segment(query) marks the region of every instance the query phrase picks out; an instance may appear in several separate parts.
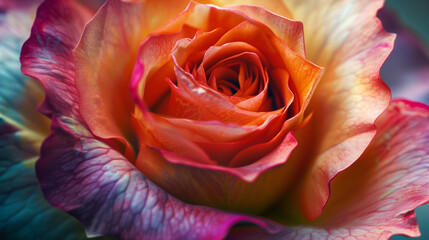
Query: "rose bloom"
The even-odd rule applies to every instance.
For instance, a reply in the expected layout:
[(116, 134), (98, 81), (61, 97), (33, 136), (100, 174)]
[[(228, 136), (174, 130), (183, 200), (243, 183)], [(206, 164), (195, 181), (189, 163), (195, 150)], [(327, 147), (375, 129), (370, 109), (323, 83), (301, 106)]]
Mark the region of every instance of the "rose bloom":
[[(46, 0), (34, 11), (37, 2), (13, 1), (1, 3), (1, 88), (0, 93), (1, 205), (0, 234), (7, 239), (80, 239), (99, 236), (129, 239), (386, 239), (395, 234), (418, 236), (419, 231), (414, 208), (429, 202), (429, 113), (426, 104), (405, 100), (391, 100), (390, 90), (379, 76), (380, 68), (392, 50), (395, 35), (386, 32), (376, 15), (384, 1), (318, 1), (314, 0), (266, 1), (238, 0), (168, 1), (164, 0), (130, 1), (110, 0), (101, 6), (93, 2), (66, 0)], [(20, 64), (16, 61), (21, 47)], [(34, 18), (30, 37), (28, 30)]]

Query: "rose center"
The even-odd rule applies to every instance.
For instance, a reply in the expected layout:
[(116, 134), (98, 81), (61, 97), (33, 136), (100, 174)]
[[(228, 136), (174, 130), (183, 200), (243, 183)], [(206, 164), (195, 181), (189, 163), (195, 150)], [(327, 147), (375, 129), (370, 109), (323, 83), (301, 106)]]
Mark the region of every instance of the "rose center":
[[(228, 97), (243, 98), (247, 98), (255, 96), (262, 91), (264, 85), (262, 73), (261, 74), (262, 68), (257, 66), (262, 66), (260, 62), (252, 62), (253, 58), (246, 58), (253, 53), (244, 53), (237, 56), (234, 56), (221, 61), (209, 68), (206, 72), (206, 80), (208, 85), (213, 89)], [(242, 61), (243, 59), (248, 61), (248, 63)]]

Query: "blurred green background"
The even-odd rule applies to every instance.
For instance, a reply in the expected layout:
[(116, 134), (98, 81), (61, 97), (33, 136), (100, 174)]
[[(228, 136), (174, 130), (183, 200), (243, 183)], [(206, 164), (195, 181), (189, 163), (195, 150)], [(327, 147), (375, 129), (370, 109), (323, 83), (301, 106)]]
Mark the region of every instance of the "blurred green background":
[[(386, 7), (395, 14), (399, 17), (399, 21), (413, 33), (425, 46), (427, 55), (429, 48), (429, 0), (386, 0)], [(420, 229), (421, 233), (421, 237), (415, 238), (411, 238), (403, 236), (394, 236), (389, 240), (407, 240), (414, 239), (425, 240), (429, 240), (429, 204), (419, 207), (416, 211)], [(426, 84), (429, 84), (429, 79), (427, 79)]]

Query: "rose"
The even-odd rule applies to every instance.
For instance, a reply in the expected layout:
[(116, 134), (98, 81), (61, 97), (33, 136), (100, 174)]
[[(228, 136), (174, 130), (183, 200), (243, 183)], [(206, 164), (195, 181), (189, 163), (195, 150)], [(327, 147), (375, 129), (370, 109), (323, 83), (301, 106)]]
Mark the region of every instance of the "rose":
[[(85, 130), (85, 126), (79, 126), (79, 123), (75, 121), (78, 120), (83, 120), (78, 117), (74, 116), (75, 113), (81, 111), (80, 109), (76, 108), (76, 105), (75, 108), (66, 109), (62, 108), (60, 112), (59, 113), (60, 115), (55, 115), (55, 113), (53, 118), (54, 120), (55, 133), (46, 141), (45, 146), (45, 150), (42, 154), (42, 159), (47, 159), (50, 161), (45, 160), (45, 167), (51, 168), (49, 169), (42, 169), (44, 168), (39, 166), (39, 177), (41, 178), (42, 184), (42, 188), (44, 187), (45, 189), (50, 187), (53, 185), (46, 185), (46, 181), (44, 186), (43, 186), (44, 182), (43, 180), (44, 176), (46, 176), (58, 174), (59, 178), (60, 184), (56, 183), (56, 185), (69, 184), (71, 183), (67, 182), (61, 182), (61, 179), (64, 179), (65, 175), (57, 172), (59, 171), (55, 171), (60, 169), (65, 172), (72, 171), (70, 170), (77, 166), (73, 166), (73, 162), (75, 162), (78, 160), (82, 160), (82, 158), (86, 156), (90, 156), (93, 157), (92, 161), (85, 161), (89, 164), (92, 162), (92, 168), (94, 163), (100, 163), (99, 161), (104, 162), (102, 161), (107, 161), (100, 154), (102, 152), (107, 155), (111, 154), (116, 156), (112, 159), (120, 158), (118, 159), (123, 159), (123, 157), (119, 155), (118, 154), (117, 152), (113, 152), (107, 145), (99, 145), (97, 144), (102, 144), (96, 140), (90, 133)], [(97, 192), (98, 191), (89, 189), (91, 191), (91, 195), (90, 193), (87, 199), (83, 202), (87, 204), (82, 204), (82, 202), (76, 202), (72, 205), (67, 205), (67, 203), (60, 202), (62, 203), (59, 204), (64, 204), (63, 206), (59, 206), (68, 210), (78, 217), (88, 228), (89, 225), (89, 232), (98, 233), (102, 232), (105, 234), (110, 235), (121, 236), (125, 238), (130, 237), (142, 236), (142, 234), (149, 234), (150, 232), (150, 227), (145, 229), (145, 227), (137, 228), (130, 227), (137, 232), (138, 230), (137, 235), (132, 235), (128, 232), (121, 231), (113, 229), (107, 229), (105, 224), (98, 228), (100, 229), (93, 229), (96, 227), (90, 223), (93, 222), (96, 215), (89, 216), (90, 220), (81, 215), (85, 215), (84, 211), (88, 209), (88, 204), (94, 203), (95, 200), (99, 200), (99, 197), (106, 196), (104, 192), (102, 190)], [(262, 225), (260, 226), (265, 226), (268, 230), (269, 232), (274, 234), (278, 229), (273, 229), (272, 223), (268, 222), (262, 222), (266, 220), (262, 220), (258, 219), (242, 216), (244, 215), (231, 215), (221, 211), (215, 211), (215, 214), (213, 218), (207, 217), (207, 216), (203, 219), (203, 223), (214, 223), (216, 227), (217, 226), (223, 227), (228, 226), (235, 221), (241, 220), (245, 220), (253, 222)], [(64, 42), (60, 42), (63, 40), (58, 40), (58, 38), (47, 38), (46, 37), (45, 42), (42, 40), (39, 44), (41, 43), (55, 43), (54, 39), (57, 39), (58, 43), (58, 45), (52, 44), (54, 45), (45, 45), (43, 50), (44, 50), (43, 59), (41, 56), (40, 60), (43, 63), (42, 66), (48, 66), (53, 63), (54, 63), (59, 60), (58, 57), (66, 57), (67, 55), (67, 51), (62, 51), (63, 43), (67, 43), (65, 39)], [(399, 119), (395, 119), (401, 122), (404, 121), (412, 116), (413, 116), (413, 121), (416, 116), (422, 115), (422, 117), (417, 117), (418, 120), (423, 122), (421, 124), (417, 124), (417, 126), (423, 126), (423, 130), (425, 126), (423, 120), (424, 116), (428, 117), (427, 116), (427, 112), (426, 114), (423, 106), (419, 111), (419, 109), (418, 105), (414, 107), (412, 114), (408, 115), (407, 111), (399, 110), (402, 108), (410, 108), (410, 104), (404, 103), (395, 103), (394, 105), (396, 106), (397, 110), (393, 111), (391, 108), (390, 112), (385, 113), (390, 117), (386, 117), (379, 120), (381, 122), (379, 126), (381, 126), (386, 125), (381, 123), (388, 123), (391, 121), (387, 121), (391, 118), (394, 119), (390, 114), (391, 114), (391, 112), (399, 111), (403, 114)], [(166, 213), (167, 212), (173, 208), (174, 210), (179, 212), (184, 211), (192, 215), (190, 219), (201, 216), (201, 213), (209, 213), (208, 217), (209, 216), (212, 216), (214, 210), (212, 209), (193, 207), (193, 211), (189, 211), (190, 207), (188, 206), (183, 207), (182, 203), (178, 203), (176, 199), (171, 199), (171, 197), (168, 197), (168, 199), (162, 201), (166, 201), (165, 204), (166, 205), (160, 204), (162, 206), (171, 207), (166, 209)], [(125, 191), (129, 193), (137, 192), (137, 194), (142, 194), (145, 192), (141, 189), (138, 188), (143, 186), (141, 184), (142, 184), (147, 181), (146, 179), (142, 178), (142, 176), (137, 174), (134, 170), (130, 170), (130, 174), (128, 175), (132, 175), (131, 180), (127, 180), (126, 177), (122, 177), (121, 180), (130, 182), (131, 183), (126, 185), (128, 186), (132, 186), (126, 189)], [(51, 106), (45, 104), (45, 111), (51, 111), (54, 109), (58, 110), (57, 106), (59, 108), (64, 107), (59, 104), (63, 103), (67, 104), (67, 102), (61, 100), (65, 95), (66, 99), (69, 97), (73, 100), (73, 94), (75, 94), (75, 92), (72, 87), (72, 89), (67, 89), (68, 91), (63, 92), (61, 98), (58, 94), (53, 94), (49, 95), (49, 90), (48, 92), (48, 100), (50, 96), (52, 100), (53, 98), (54, 99), (58, 101), (52, 101), (53, 105)], [(66, 76), (56, 75), (58, 74), (58, 70), (69, 70), (70, 65), (62, 68), (57, 68), (62, 66), (54, 65), (55, 67), (56, 72), (52, 72), (58, 80), (58, 77), (66, 77), (60, 80), (64, 81), (62, 85), (61, 82), (49, 82), (49, 84), (44, 84), (48, 91), (50, 87), (51, 89), (55, 90), (54, 93), (58, 93), (58, 90), (64, 90), (64, 82), (68, 83), (67, 82), (67, 78), (71, 76)], [(152, 224), (156, 223), (156, 220), (147, 220), (150, 219), (160, 219), (153, 216), (157, 216), (160, 212), (164, 212), (158, 208), (161, 207), (157, 204), (152, 206), (152, 208), (148, 208), (148, 210), (144, 209), (144, 208), (139, 210), (142, 211), (142, 216), (145, 221), (143, 222), (146, 224)], [(328, 225), (326, 224), (333, 224), (333, 220), (332, 216), (336, 216), (332, 214), (334, 208), (334, 211), (336, 206), (331, 204), (331, 206), (329, 202), (326, 208), (325, 209), (325, 213), (314, 223), (312, 224), (324, 224), (326, 225), (321, 225), (327, 227)], [(344, 175), (347, 180), (347, 176), (351, 176), (349, 175), (354, 172), (359, 170), (358, 167), (366, 164), (370, 164), (370, 167), (373, 168), (373, 171), (381, 166), (375, 166), (369, 162), (370, 163), (365, 163), (365, 160), (362, 160), (358, 161), (357, 167), (353, 167), (348, 170), (343, 174), (338, 176), (334, 181), (332, 187), (333, 185), (333, 190), (338, 184), (336, 184), (338, 180), (337, 179), (342, 179)], [(124, 161), (120, 161), (120, 163), (117, 163), (117, 161), (108, 161), (109, 162), (106, 167), (111, 168), (113, 169), (108, 170), (106, 174), (123, 173), (124, 173), (123, 169), (130, 169), (127, 167), (129, 166), (124, 163)], [(364, 218), (366, 218), (368, 213), (364, 213), (363, 215), (353, 215), (351, 216), (357, 219), (361, 218), (359, 222), (358, 228), (359, 227), (363, 225), (370, 225), (365, 227), (367, 227), (372, 230), (368, 233), (371, 234), (378, 231), (377, 230), (377, 224), (373, 222), (369, 221), (364, 221), (363, 217)], [(375, 139), (379, 139), (383, 140), (382, 143), (386, 142), (383, 138), (388, 133), (391, 135), (395, 136), (391, 142), (395, 142), (395, 140), (399, 141), (404, 137), (406, 137), (401, 131), (397, 132), (397, 129), (393, 128), (385, 132), (380, 133), (378, 138)], [(148, 198), (144, 198), (149, 200), (151, 199), (159, 197), (163, 198), (165, 196), (164, 193), (159, 192), (156, 187), (149, 183), (149, 185), (144, 187), (151, 189), (148, 194)], [(54, 162), (52, 157), (56, 155), (56, 154), (60, 155), (63, 157), (63, 161), (66, 160), (74, 159), (74, 161), (71, 161), (66, 164), (60, 168), (59, 167), (54, 165), (58, 164), (58, 160)], [(285, 229), (285, 227), (280, 227), (276, 226), (281, 229), (281, 233), (277, 233), (280, 234), (288, 234), (289, 231), (293, 232), (289, 234), (295, 234), (297, 233), (299, 237), (300, 235), (298, 234), (305, 234), (308, 229), (300, 230), (298, 230), (294, 229), (290, 230)], [(101, 208), (97, 209), (97, 210), (101, 210), (105, 208), (109, 210), (110, 211), (109, 209), (117, 209), (118, 205), (113, 206), (109, 204), (110, 200), (114, 197), (118, 197), (116, 196), (110, 196), (110, 198), (104, 199), (103, 198), (104, 203)], [(407, 191), (407, 189), (403, 190), (404, 189), (400, 189), (392, 194), (391, 192), (383, 193), (383, 195), (382, 195), (384, 199), (391, 200), (391, 197), (394, 198), (398, 196), (398, 194), (403, 193), (403, 191)], [(130, 196), (125, 195), (123, 200), (118, 202), (118, 204), (122, 206), (128, 206), (126, 205), (130, 203), (126, 200), (130, 197), (137, 200), (142, 199), (137, 196), (136, 197)], [(371, 152), (372, 149), (384, 148), (382, 144), (381, 145), (373, 144), (366, 153), (368, 154), (363, 156), (371, 156), (368, 159), (373, 159)], [(374, 188), (369, 188), (369, 190), (363, 191), (357, 194), (364, 194), (373, 191), (377, 192), (384, 189), (385, 186), (382, 184), (376, 186), (381, 188), (380, 189)], [(203, 229), (200, 233), (198, 230), (202, 230), (199, 227), (196, 232), (195, 230), (193, 233), (199, 236), (211, 236), (209, 235), (204, 235), (212, 233), (214, 234), (217, 232), (211, 232), (209, 231), (205, 232), (203, 231), (207, 229)], [(383, 157), (383, 159), (390, 159), (390, 161), (386, 161), (389, 163), (393, 161), (393, 163), (395, 163), (396, 162), (392, 160), (389, 158), (394, 158), (401, 155), (398, 154), (397, 155), (395, 151), (391, 151), (394, 153), (391, 155), (387, 154), (389, 155)], [(176, 231), (186, 229), (186, 221), (180, 225), (176, 226), (172, 231)], [(103, 174), (102, 176), (98, 175), (98, 180), (101, 180), (100, 181), (96, 183), (99, 183), (111, 180), (116, 182), (115, 176), (113, 174), (113, 178), (109, 179), (103, 179)], [(385, 235), (387, 236), (390, 234), (389, 231), (399, 232), (401, 230), (395, 229), (395, 224), (392, 224), (390, 229), (386, 231)], [(51, 52), (47, 51), (46, 50), (47, 47), (48, 49), (53, 46), (57, 46), (56, 50), (57, 52), (51, 56)], [(148, 201), (148, 205), (142, 204), (132, 207), (132, 210), (136, 210), (136, 208), (139, 209), (138, 206), (142, 207), (147, 206), (153, 204), (153, 201)], [(113, 190), (118, 191), (119, 197), (114, 199), (120, 199), (122, 198), (119, 193), (120, 193), (120, 187), (123, 186), (121, 181), (116, 185), (120, 185), (118, 187)], [(118, 209), (120, 210), (114, 212), (113, 216), (115, 221), (119, 221), (114, 217), (116, 213), (127, 213), (126, 209)], [(371, 178), (374, 179), (381, 176), (373, 173), (370, 178), (366, 184), (367, 185), (371, 184)], [(416, 182), (419, 183), (415, 186), (418, 186), (418, 184), (427, 184), (427, 180), (422, 177)], [(73, 155), (71, 156), (69, 151), (62, 151), (65, 150), (70, 150), (70, 148), (74, 148), (73, 153), (78, 150), (78, 154)], [(391, 170), (399, 167), (399, 164), (388, 164), (387, 166), (390, 167)], [(313, 232), (313, 234), (327, 234), (327, 233), (321, 230), (316, 230), (316, 228)], [(169, 235), (162, 235), (163, 234), (172, 234), (174, 233), (166, 231), (166, 232), (157, 233), (161, 235), (159, 235), (155, 235), (159, 237), (164, 236), (164, 237)], [(118, 146), (114, 146), (114, 144), (118, 144), (119, 146), (118, 142), (110, 141), (108, 141), (109, 145), (110, 145), (117, 148), (115, 149), (119, 149), (119, 147)], [(352, 205), (349, 205), (348, 211), (353, 212), (353, 208), (354, 209), (359, 206), (355, 205), (351, 204)], [(53, 197), (56, 199), (49, 198), (49, 195), (47, 194), (49, 200), (52, 202), (59, 201), (58, 196), (59, 195)], [(375, 203), (372, 202), (373, 199), (367, 199), (365, 204), (376, 204), (380, 202), (378, 201)], [(353, 181), (346, 181), (350, 183), (346, 184), (339, 184), (343, 187), (347, 187), (348, 185), (355, 186), (353, 185)], [(163, 229), (165, 230), (166, 225), (161, 224), (156, 230), (162, 231)], [(309, 125), (302, 129), (305, 129), (309, 127), (315, 128), (314, 127), (314, 120), (312, 126), (312, 120), (310, 120)], [(39, 28), (44, 31), (48, 31), (51, 29), (47, 27), (45, 27), (50, 25), (48, 23), (44, 28)], [(88, 144), (99, 146), (94, 149), (88, 148)], [(69, 203), (75, 201), (78, 199), (75, 199), (65, 199), (65, 201)], [(335, 200), (337, 197), (338, 199), (338, 193), (336, 196), (334, 191), (331, 198)], [(405, 210), (406, 209), (408, 208), (412, 210), (416, 205), (411, 205), (413, 206), (405, 206)], [(420, 203), (425, 201), (424, 198), (417, 201), (416, 200), (416, 204)], [(351, 142), (347, 142), (347, 146), (354, 146), (352, 140)], [(53, 148), (51, 148), (49, 151), (49, 147), (53, 147), (54, 147), (55, 145), (56, 149), (61, 149), (53, 152)], [(218, 223), (224, 219), (228, 219), (230, 220), (225, 223), (221, 222), (222, 223)], [(234, 231), (230, 234), (235, 234), (241, 229), (234, 229)], [(124, 155), (129, 156), (129, 151), (123, 151)], [(160, 194), (156, 196), (151, 195), (155, 191), (156, 191)], [(190, 235), (173, 235), (176, 237), (184, 236), (191, 237)], [(74, 4), (69, 4), (68, 8), (69, 7), (78, 7)], [(345, 215), (343, 215), (339, 214), (340, 219), (344, 219)], [(103, 16), (103, 10), (101, 10), (98, 16)], [(45, 3), (45, 9), (48, 9), (48, 3)], [(374, 206), (371, 210), (376, 210), (378, 206)], [(101, 150), (100, 147), (101, 146), (106, 149), (105, 151)], [(81, 164), (80, 168), (84, 168), (85, 164)], [(298, 192), (296, 196), (302, 196), (302, 194)], [(252, 229), (248, 231), (246, 232), (248, 233), (255, 230), (256, 229)], [(380, 175), (382, 176), (388, 178), (389, 176), (390, 175)], [(80, 198), (79, 200), (83, 199), (82, 198), (83, 194), (78, 196)], [(354, 198), (347, 201), (351, 201), (353, 204), (353, 199), (355, 199), (356, 202), (356, 198)], [(171, 218), (167, 220), (170, 220), (174, 221), (177, 219)], [(38, 165), (42, 165), (43, 161), (41, 160)], [(86, 186), (91, 186), (89, 179), (87, 179), (89, 185)], [(415, 148), (419, 147), (419, 145), (415, 143)], [(426, 136), (420, 136), (424, 141), (425, 137)], [(336, 234), (341, 234), (338, 232), (334, 232), (334, 236)], [(317, 115), (317, 111), (315, 114), (315, 118), (318, 119), (316, 113)], [(355, 228), (358, 226), (355, 225), (350, 228)], [(85, 185), (86, 185), (86, 181), (84, 185), (82, 182), (80, 186)], [(180, 232), (182, 233), (176, 233), (179, 234), (188, 234), (186, 233)], [(51, 76), (44, 76), (46, 80), (47, 78), (45, 77), (53, 77)], [(305, 131), (303, 134), (303, 138), (305, 138)], [(84, 172), (80, 175), (86, 175), (84, 170)], [(304, 197), (306, 193), (304, 190), (300, 190), (304, 192)], [(300, 203), (306, 205), (305, 201)], [(166, 222), (162, 222), (162, 218), (160, 223), (164, 223), (167, 224)], [(105, 7), (105, 11), (107, 11), (108, 7)], [(79, 145), (74, 145), (74, 143), (79, 143)], [(98, 150), (98, 154), (95, 154), (96, 150)], [(305, 182), (301, 185), (305, 187)], [(178, 209), (176, 204), (179, 204), (180, 204)], [(336, 211), (337, 217), (338, 215), (339, 211)], [(342, 226), (340, 225), (330, 225), (333, 226)], [(71, 19), (67, 19), (72, 21), (73, 17), (72, 16)], [(151, 217), (149, 215), (151, 214), (155, 214)], [(69, 193), (70, 193), (70, 190), (65, 191)], [(66, 117), (62, 115), (60, 114), (65, 114), (66, 116)], [(60, 143), (64, 143), (64, 145), (58, 144)], [(419, 196), (419, 194), (415, 194), (415, 196)], [(51, 5), (52, 8), (56, 5)], [(44, 15), (39, 12), (39, 15)], [(48, 42), (47, 39), (52, 39)], [(38, 71), (37, 74), (40, 74), (40, 71)], [(334, 158), (329, 158), (330, 161)], [(392, 216), (392, 213), (388, 213), (391, 214), (388, 216)], [(215, 227), (214, 231), (218, 230)], [(364, 157), (360, 159), (366, 159), (365, 157)], [(89, 176), (95, 176), (91, 174), (90, 174)], [(403, 217), (409, 217), (409, 215), (405, 216)], [(371, 224), (373, 224), (376, 226), (371, 226)], [(119, 54), (117, 55), (113, 55), (116, 56), (120, 56)], [(354, 73), (358, 72), (359, 71), (354, 71)], [(72, 118), (71, 119), (68, 117), (72, 116)], [(344, 201), (340, 201), (342, 202), (346, 202), (343, 198)], [(224, 234), (226, 232), (221, 232), (221, 234), (223, 233)], [(42, 6), (41, 11), (42, 12), (43, 7)], [(66, 15), (62, 17), (66, 18)], [(25, 56), (25, 52), (24, 50), (24, 55), (22, 56)], [(366, 94), (362, 94), (363, 97)], [(335, 113), (335, 110), (331, 112)], [(80, 137), (77, 140), (76, 137)], [(54, 141), (56, 140), (62, 140), (60, 141)], [(71, 140), (69, 141), (63, 141), (65, 140)], [(127, 146), (125, 146), (125, 149), (127, 149)], [(335, 164), (331, 165), (335, 167)], [(339, 198), (341, 199), (341, 197), (341, 193)], [(134, 223), (138, 225), (138, 222)], [(103, 232), (105, 231), (111, 231), (109, 232)], [(60, 84), (56, 86), (55, 85), (55, 84)], [(287, 160), (290, 162), (291, 159)], [(59, 33), (64, 33), (60, 31)], [(329, 74), (329, 68), (328, 70), (327, 68), (328, 72)], [(325, 80), (326, 76), (326, 74), (324, 78)], [(73, 120), (73, 117), (77, 117), (75, 118)], [(90, 125), (89, 121), (87, 123)], [(389, 165), (394, 165), (393, 167)], [(110, 3), (111, 4), (110, 6), (114, 4)], [(105, 12), (104, 12), (105, 15), (107, 13)], [(175, 204), (172, 204), (173, 201)], [(331, 212), (331, 215), (328, 214)], [(410, 160), (408, 159), (408, 161), (412, 161)], [(47, 165), (46, 163), (47, 161), (48, 163)], [(54, 193), (58, 194), (58, 192)], [(304, 209), (305, 211), (305, 207), (304, 205)], [(94, 22), (96, 19), (95, 17)], [(29, 43), (26, 44), (30, 45)], [(39, 80), (43, 81), (42, 79)], [(409, 128), (413, 129), (412, 127)], [(417, 142), (418, 144), (418, 141), (414, 141)], [(53, 161), (50, 163), (48, 162)], [(410, 235), (410, 232), (406, 232), (409, 233)], [(37, 36), (37, 34), (34, 35)], [(309, 211), (313, 209), (308, 210)], [(184, 219), (187, 220), (187, 218)], [(110, 14), (112, 13), (111, 11)], [(36, 24), (37, 26), (37, 21)], [(56, 29), (59, 30), (61, 29)], [(30, 40), (31, 42), (31, 37)], [(308, 43), (307, 46), (308, 48)], [(24, 66), (25, 68), (25, 63)], [(376, 142), (378, 141), (373, 141)], [(301, 149), (296, 149), (299, 150)], [(427, 155), (422, 155), (425, 156)], [(424, 159), (423, 162), (424, 164)], [(132, 216), (127, 216), (130, 217)], [(391, 220), (392, 221), (395, 219)], [(289, 236), (291, 235), (286, 235)]]

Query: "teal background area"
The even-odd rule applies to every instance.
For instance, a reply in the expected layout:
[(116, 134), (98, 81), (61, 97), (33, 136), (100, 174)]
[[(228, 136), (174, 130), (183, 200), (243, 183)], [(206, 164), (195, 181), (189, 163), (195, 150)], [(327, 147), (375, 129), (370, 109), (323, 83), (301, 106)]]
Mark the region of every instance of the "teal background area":
[(428, 53), (429, 47), (429, 0), (386, 0), (386, 7), (390, 10), (398, 15), (405, 26), (411, 29), (411, 31), (415, 33), (415, 35), (425, 43), (426, 53)]
[[(400, 21), (404, 24), (403, 25), (410, 29), (413, 34), (425, 45), (427, 55), (429, 52), (429, 0), (386, 0), (386, 7), (400, 17)], [(429, 240), (429, 203), (416, 209), (417, 217), (421, 233), (421, 236), (417, 238), (411, 238), (403, 236), (394, 236), (389, 239), (392, 240), (408, 240), (412, 239), (417, 240)], [(427, 84), (429, 84), (429, 80), (428, 78)]]

